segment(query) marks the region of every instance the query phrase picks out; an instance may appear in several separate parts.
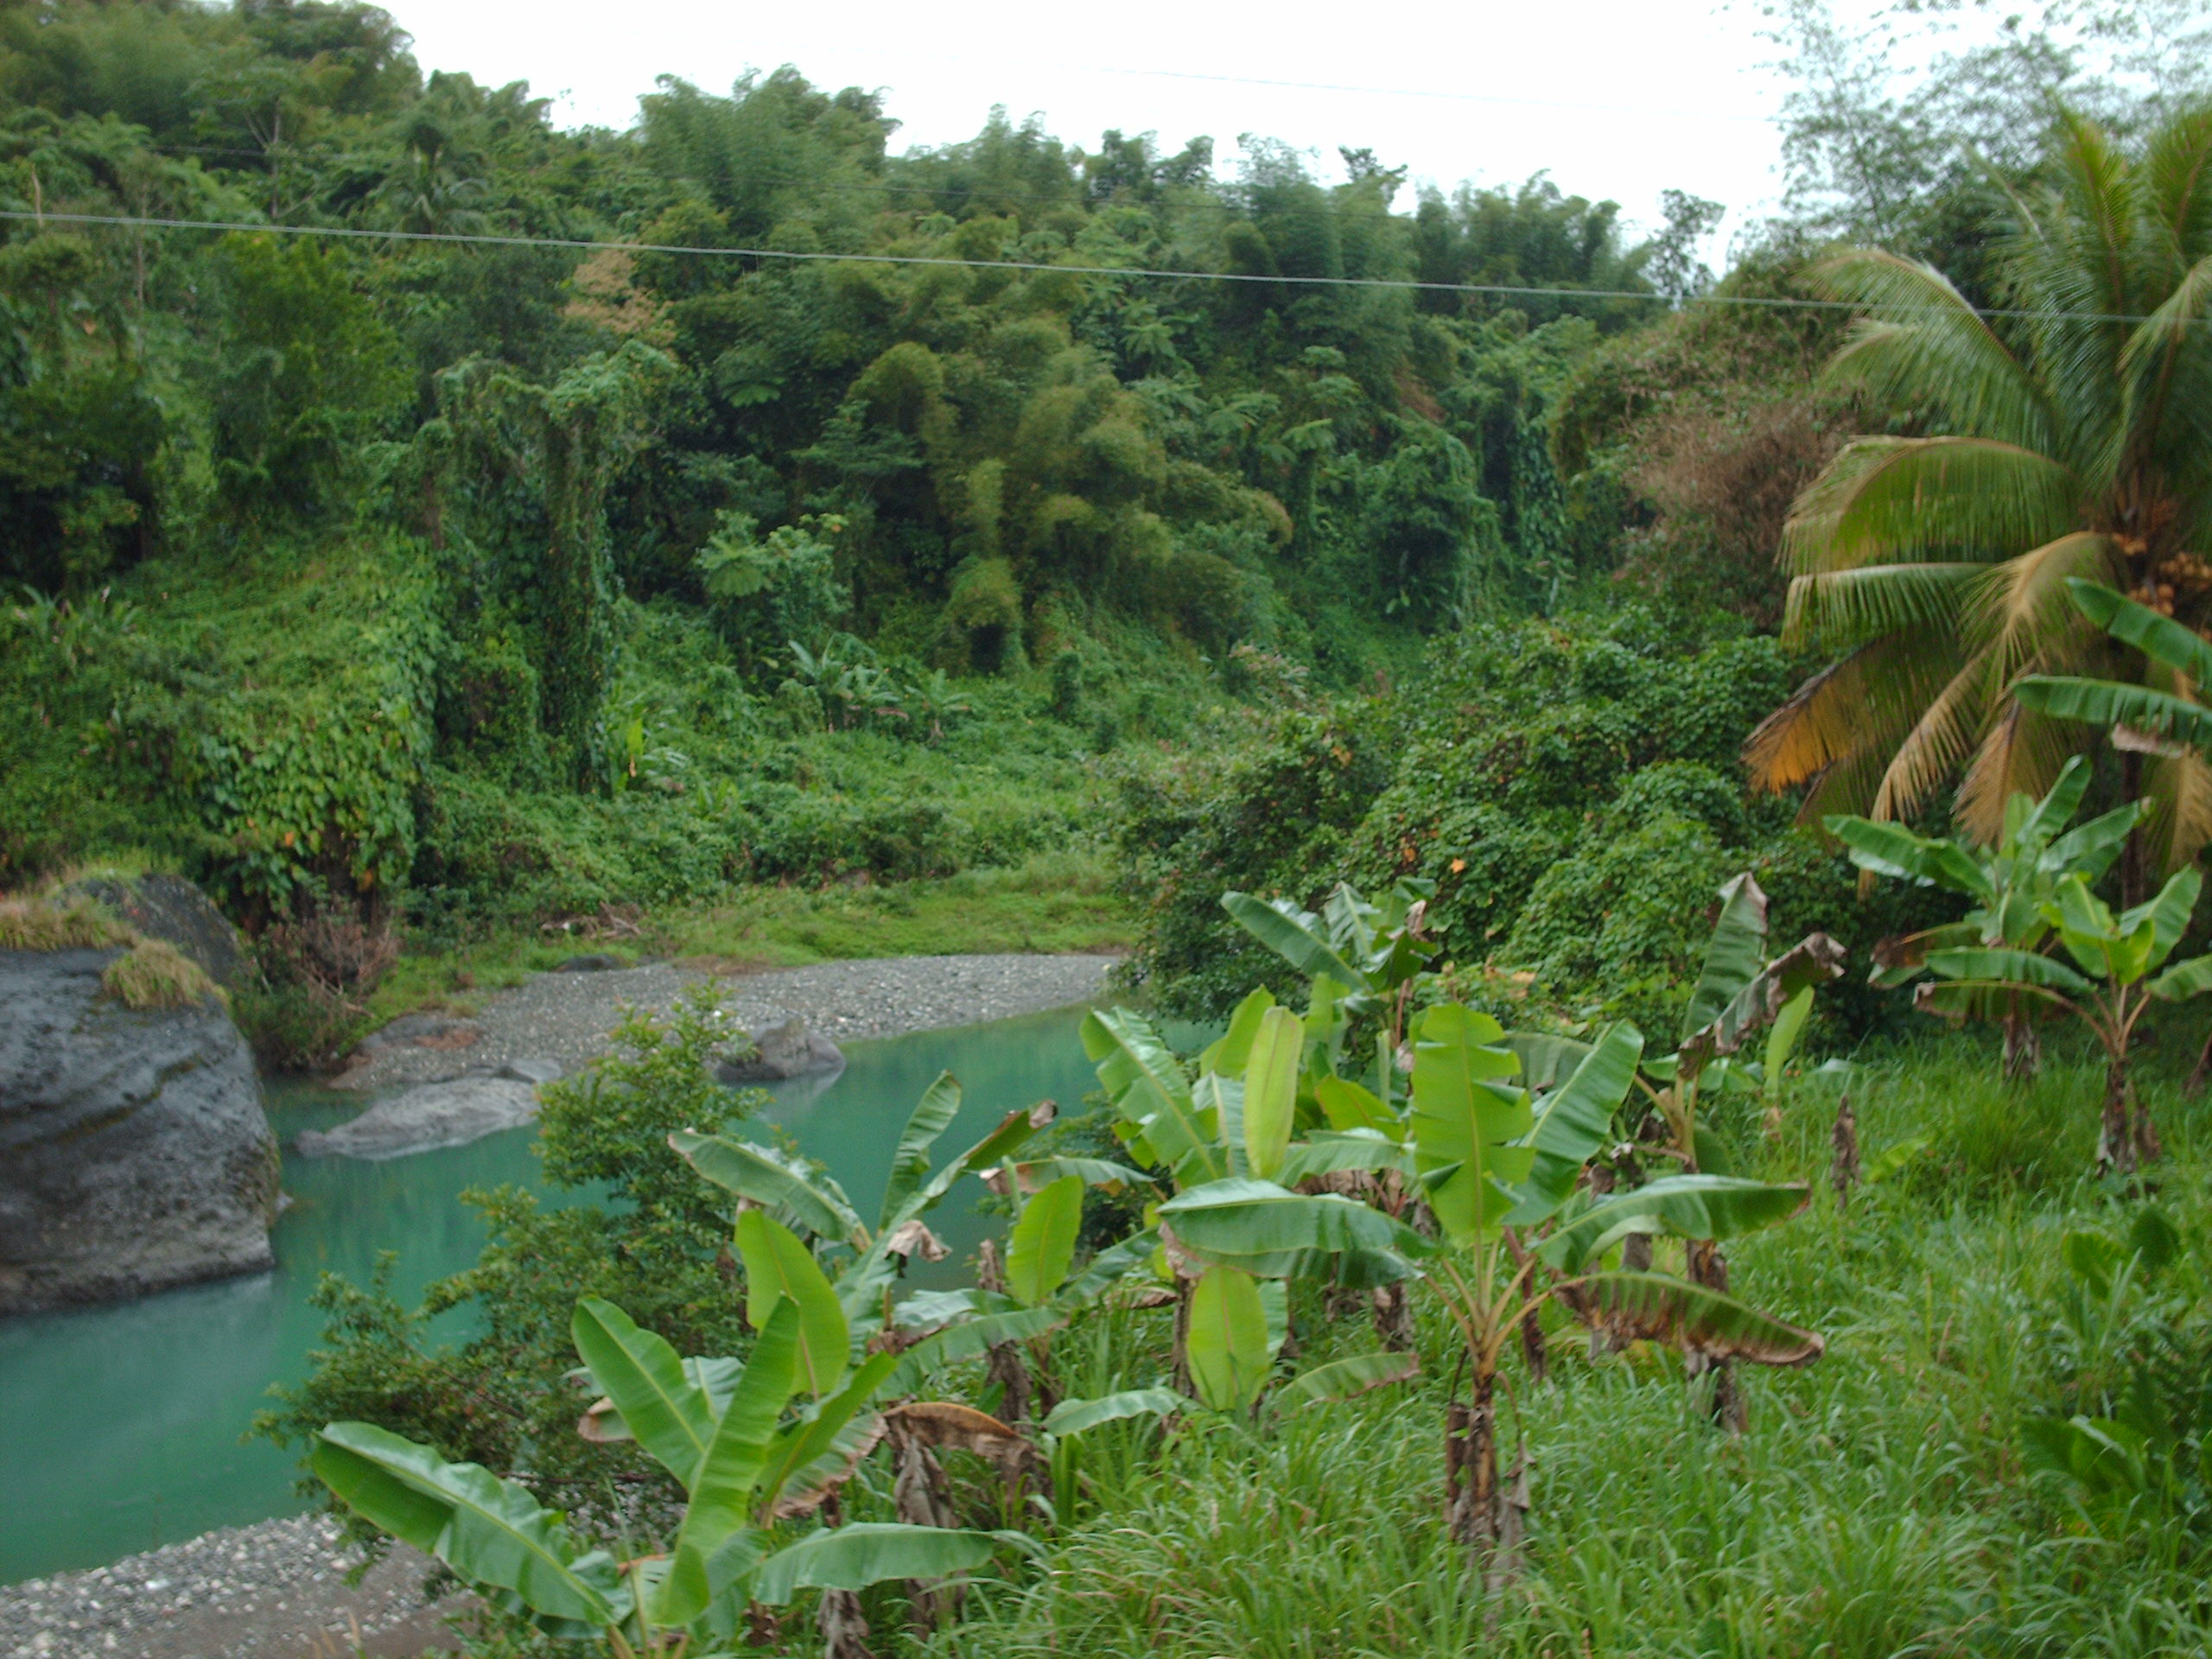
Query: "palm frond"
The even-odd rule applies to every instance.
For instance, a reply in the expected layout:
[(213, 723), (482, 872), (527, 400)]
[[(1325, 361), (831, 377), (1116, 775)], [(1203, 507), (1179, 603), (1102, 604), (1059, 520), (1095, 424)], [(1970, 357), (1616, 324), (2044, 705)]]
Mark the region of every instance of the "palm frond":
[(2049, 540), (2076, 524), (2080, 483), (2061, 462), (2017, 444), (1982, 438), (1943, 437), (1912, 439), (1859, 438), (1842, 450), (1798, 497), (1784, 530), (1781, 558), (1786, 569), (1802, 573), (1855, 568), (1877, 562), (1940, 558), (1989, 562)]
[(1959, 825), (1973, 841), (1992, 846), (2002, 840), (2005, 803), (2015, 794), (2023, 792), (2038, 798), (2049, 790), (2069, 757), (2082, 747), (2082, 733), (2022, 705), (2014, 698), (1986, 733), (1961, 781), (1954, 809)]
[(2170, 276), (2212, 256), (2212, 105), (2183, 111), (2152, 133), (2139, 168), (2144, 181), (2143, 205), (2145, 217), (2163, 232)]
[(1968, 616), (1973, 640), (1990, 653), (1998, 683), (2006, 683), (2033, 664), (2053, 664), (2069, 660), (2078, 647), (2094, 641), (2096, 630), (2077, 605), (2068, 585), (2069, 580), (2111, 581), (2123, 572), (2118, 550), (2109, 537), (2098, 532), (2077, 531), (2038, 546), (1986, 571), (1972, 595)]
[[(2186, 373), (2191, 358), (2202, 360), (2212, 353), (2203, 315), (2212, 305), (2212, 254), (2190, 267), (2164, 300), (2128, 336), (2120, 355), (2124, 415), (2112, 435), (2115, 448), (2147, 456), (2170, 447), (2161, 442), (2177, 391), (2203, 377)], [(2203, 416), (2185, 397), (2182, 412), (2190, 424), (2201, 427)], [(2115, 454), (2109, 463), (2116, 472), (2124, 462), (2123, 454)]]
[(2051, 454), (2056, 430), (2052, 410), (2036, 379), (1945, 276), (1930, 267), (1878, 250), (1853, 250), (1824, 261), (1811, 273), (1815, 283), (1837, 297), (1864, 306), (1875, 315), (1831, 360), (1830, 376), (1857, 382), (1887, 405), (1938, 401), (1967, 434), (2009, 442), (2034, 452)]
[(1951, 631), (1915, 628), (1892, 633), (1859, 648), (1811, 677), (1751, 733), (1744, 747), (1745, 759), (1753, 788), (1774, 792), (1804, 785), (1875, 748), (1886, 756), (1888, 747), (1910, 728), (1926, 699), (1935, 695), (1957, 663)]
[(1876, 790), (1868, 816), (1878, 820), (1910, 818), (1958, 769), (1987, 723), (1993, 672), (1986, 656), (1971, 657), (1931, 701), (1895, 750)]
[(2145, 777), (2145, 792), (2155, 804), (2142, 831), (2147, 845), (2155, 852), (2164, 874), (2190, 867), (2206, 846), (2212, 843), (2212, 769), (2201, 753), (2192, 749), (2177, 755), (2150, 757)]
[(1955, 630), (1965, 614), (1975, 582), (1987, 575), (1982, 566), (1965, 563), (1897, 563), (1819, 572), (1797, 576), (1789, 583), (1782, 638), (1790, 646), (1831, 652), (1852, 647), (1910, 626)]

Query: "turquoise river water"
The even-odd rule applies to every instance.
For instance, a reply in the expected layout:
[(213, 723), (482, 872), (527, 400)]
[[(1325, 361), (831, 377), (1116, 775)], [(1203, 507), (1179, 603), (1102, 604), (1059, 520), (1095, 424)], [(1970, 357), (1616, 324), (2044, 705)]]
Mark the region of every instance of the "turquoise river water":
[[(241, 1438), (270, 1383), (302, 1376), (321, 1325), (307, 1298), (326, 1270), (365, 1281), (381, 1249), (397, 1250), (396, 1292), (410, 1301), (428, 1282), (474, 1263), (483, 1230), (457, 1195), (468, 1186), (537, 1180), (528, 1128), (460, 1147), (378, 1163), (284, 1156), (284, 1187), (295, 1200), (274, 1228), (275, 1272), (164, 1294), (116, 1306), (0, 1321), (0, 1441), (6, 1491), (0, 1502), (0, 1584), (100, 1563), (210, 1529), (298, 1511), (307, 1502), (294, 1492), (295, 1454)], [(849, 1046), (848, 1068), (830, 1084), (804, 1079), (779, 1086), (772, 1116), (842, 1183), (865, 1210), (886, 1178), (899, 1132), (923, 1090), (942, 1071), (952, 1071), (965, 1090), (962, 1114), (938, 1144), (947, 1154), (969, 1143), (1007, 1110), (1049, 1097), (1072, 1109), (1096, 1083), (1078, 1042), (1079, 1008)], [(301, 1130), (327, 1128), (362, 1109), (360, 1097), (272, 1088), (268, 1103), (272, 1126), (286, 1146)], [(969, 1182), (931, 1220), (954, 1253), (943, 1272), (970, 1255), (988, 1224), (970, 1206), (980, 1186)]]

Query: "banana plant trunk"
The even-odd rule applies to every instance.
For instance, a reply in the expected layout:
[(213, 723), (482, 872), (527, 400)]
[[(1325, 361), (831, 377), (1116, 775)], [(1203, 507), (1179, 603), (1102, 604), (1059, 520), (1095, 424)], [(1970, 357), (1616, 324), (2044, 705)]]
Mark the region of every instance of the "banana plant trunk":
[(1501, 1481), (1497, 1438), (1495, 1376), (1476, 1378), (1470, 1403), (1453, 1402), (1447, 1408), (1446, 1453), (1447, 1527), (1452, 1539), (1469, 1547), (1471, 1570), (1480, 1578), (1492, 1603), (1485, 1626), (1494, 1633), (1498, 1618), (1495, 1598), (1522, 1572), (1523, 1520), (1529, 1501), (1525, 1448), (1517, 1452), (1510, 1482)]
[(1379, 1341), (1386, 1351), (1408, 1353), (1415, 1349), (1415, 1332), (1410, 1300), (1403, 1281), (1380, 1287), (1371, 1292), (1373, 1324)]
[(2003, 1022), (2003, 1054), (2002, 1074), (2008, 1081), (2026, 1082), (2033, 1080), (2039, 1071), (2041, 1057), (2040, 1040), (2017, 992), (2010, 996)]
[(2132, 1082), (2130, 1057), (2124, 1052), (2108, 1057), (2098, 1154), (2099, 1166), (2123, 1174), (2134, 1174), (2143, 1164), (2157, 1161), (2163, 1154), (2162, 1142), (2149, 1111), (2138, 1095)]
[[(1725, 1358), (1715, 1360), (1693, 1351), (1687, 1364), (1691, 1376), (1709, 1374), (1713, 1380), (1708, 1411), (1713, 1421), (1732, 1434), (1742, 1434), (1748, 1427), (1748, 1402), (1740, 1388), (1732, 1361)], [(1694, 1282), (1725, 1295), (1729, 1290), (1726, 1257), (1714, 1243), (1694, 1240), (1687, 1245), (1688, 1276)]]
[(1468, 1404), (1455, 1401), (1447, 1408), (1446, 1453), (1447, 1523), (1452, 1538), (1471, 1547), (1478, 1571), (1485, 1572), (1499, 1535), (1501, 1521), (1497, 1459), (1494, 1376), (1478, 1376)]

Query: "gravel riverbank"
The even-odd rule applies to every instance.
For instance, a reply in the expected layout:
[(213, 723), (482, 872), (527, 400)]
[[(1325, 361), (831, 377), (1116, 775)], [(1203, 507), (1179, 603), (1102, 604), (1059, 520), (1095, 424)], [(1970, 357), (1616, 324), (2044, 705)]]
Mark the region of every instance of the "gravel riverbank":
[[(215, 1532), (95, 1569), (0, 1587), (0, 1659), (348, 1659), (354, 1654), (395, 1659), (452, 1646), (442, 1617), (458, 1604), (427, 1607), (420, 1592), (428, 1562), (410, 1550), (396, 1549), (355, 1587), (343, 1581), (359, 1557), (340, 1543), (335, 1526), (319, 1516), (294, 1516)], [(721, 978), (721, 1003), (747, 1030), (764, 1030), (795, 1014), (838, 1043), (1001, 1019), (1090, 1000), (1103, 994), (1114, 957), (988, 955), (833, 963)], [(550, 1059), (571, 1071), (601, 1052), (625, 1006), (664, 1009), (697, 974), (658, 963), (627, 969), (545, 975), (486, 999), (466, 1041), (386, 1046), (348, 1070), (344, 1086), (378, 1091), (531, 1059)]]
[[(717, 977), (721, 1004), (747, 1031), (761, 1032), (798, 1014), (812, 1029), (837, 1043), (993, 1020), (1088, 1001), (1102, 994), (1116, 958), (1101, 956), (1003, 955), (926, 957), (836, 962)], [(546, 974), (487, 999), (479, 1014), (426, 1041), (373, 1047), (333, 1082), (345, 1088), (378, 1091), (540, 1058), (570, 1071), (606, 1050), (607, 1036), (630, 1007), (662, 1011), (702, 975), (664, 962), (624, 969)]]

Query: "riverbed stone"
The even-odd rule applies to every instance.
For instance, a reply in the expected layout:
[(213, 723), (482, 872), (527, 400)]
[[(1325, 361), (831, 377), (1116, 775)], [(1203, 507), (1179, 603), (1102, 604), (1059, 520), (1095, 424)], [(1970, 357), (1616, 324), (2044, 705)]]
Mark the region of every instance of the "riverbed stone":
[(275, 1265), (267, 1232), (277, 1200), (277, 1158), (247, 1046), (217, 997), (180, 1009), (130, 1010), (105, 994), (100, 979), (116, 949), (0, 952), (0, 1315), (118, 1300), (191, 1282), (266, 1269)]
[(532, 1057), (515, 1059), (501, 1066), (495, 1074), (499, 1077), (539, 1085), (556, 1081), (564, 1075), (564, 1069), (559, 1062), (547, 1058)]
[(303, 1157), (340, 1155), (376, 1161), (466, 1143), (535, 1121), (538, 1109), (536, 1084), (512, 1077), (474, 1075), (417, 1085), (375, 1103), (356, 1117), (327, 1132), (304, 1132), (296, 1139), (295, 1148)]
[(726, 1085), (744, 1085), (785, 1080), (798, 1077), (841, 1071), (847, 1062), (842, 1051), (834, 1042), (811, 1031), (800, 1017), (795, 1016), (763, 1031), (753, 1039), (757, 1053), (750, 1059), (722, 1059), (715, 1065), (715, 1080)]
[(556, 973), (593, 973), (620, 970), (627, 966), (621, 957), (607, 953), (585, 953), (569, 957), (550, 969)]

